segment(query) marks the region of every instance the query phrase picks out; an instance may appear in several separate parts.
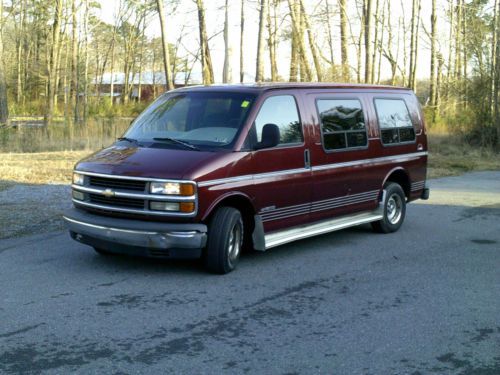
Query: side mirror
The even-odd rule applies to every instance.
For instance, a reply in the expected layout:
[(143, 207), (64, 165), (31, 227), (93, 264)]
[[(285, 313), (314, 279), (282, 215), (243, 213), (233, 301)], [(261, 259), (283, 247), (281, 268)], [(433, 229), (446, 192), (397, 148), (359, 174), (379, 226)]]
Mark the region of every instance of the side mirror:
[(254, 146), (254, 150), (276, 147), (280, 142), (280, 131), (279, 127), (275, 124), (266, 124), (263, 128), (262, 133), (261, 142), (259, 142)]

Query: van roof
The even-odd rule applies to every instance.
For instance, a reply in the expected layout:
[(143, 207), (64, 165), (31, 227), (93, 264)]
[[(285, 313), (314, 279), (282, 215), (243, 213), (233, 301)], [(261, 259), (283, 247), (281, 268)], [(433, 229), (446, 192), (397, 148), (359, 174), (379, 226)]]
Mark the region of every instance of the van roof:
[(412, 91), (409, 88), (386, 85), (361, 84), (349, 83), (325, 83), (287, 82), (283, 83), (273, 82), (265, 82), (263, 83), (226, 84), (204, 85), (191, 86), (177, 89), (174, 91), (234, 91), (261, 92), (276, 89), (353, 89), (376, 90), (387, 90)]

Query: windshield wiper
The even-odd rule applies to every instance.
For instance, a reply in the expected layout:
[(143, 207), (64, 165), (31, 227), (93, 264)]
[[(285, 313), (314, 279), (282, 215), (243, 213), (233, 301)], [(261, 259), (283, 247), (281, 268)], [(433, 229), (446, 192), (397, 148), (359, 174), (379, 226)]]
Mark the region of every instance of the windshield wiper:
[(138, 146), (141, 146), (138, 140), (136, 139), (125, 137), (120, 137), (116, 139), (119, 141), (126, 141), (130, 143), (134, 143)]
[(152, 139), (156, 141), (169, 141), (183, 146), (190, 149), (198, 151), (202, 151), (199, 148), (187, 142), (177, 139), (169, 137), (156, 137)]

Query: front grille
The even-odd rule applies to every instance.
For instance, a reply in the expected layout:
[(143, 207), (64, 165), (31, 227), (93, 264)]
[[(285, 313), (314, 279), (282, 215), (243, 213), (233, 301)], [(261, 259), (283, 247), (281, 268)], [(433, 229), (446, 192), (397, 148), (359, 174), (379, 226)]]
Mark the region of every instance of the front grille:
[(94, 176), (89, 176), (89, 185), (114, 189), (118, 189), (139, 191), (144, 192), (146, 187), (146, 182), (138, 180), (130, 180), (110, 178), (106, 178)]
[(144, 209), (144, 200), (140, 199), (127, 198), (119, 197), (106, 197), (102, 195), (96, 194), (89, 194), (89, 202), (97, 204), (106, 205), (118, 207), (135, 208)]
[[(85, 177), (85, 183), (81, 186), (74, 186), (74, 190), (82, 193), (76, 197), (73, 197), (74, 204), (89, 211), (94, 211), (104, 215), (109, 215), (123, 217), (125, 212), (128, 219), (135, 215), (139, 218), (147, 220), (150, 217), (160, 218), (161, 216), (168, 217), (180, 216), (187, 217), (192, 217), (196, 215), (196, 200), (191, 198), (174, 196), (168, 197), (156, 195), (149, 192), (149, 188), (151, 181), (159, 181), (155, 179), (128, 179), (124, 176), (117, 176), (117, 179), (110, 175), (92, 175), (81, 172)], [(195, 203), (195, 208), (192, 212), (186, 213), (179, 211), (159, 211), (151, 210), (149, 206), (150, 201), (158, 201), (160, 200), (176, 202), (187, 201)], [(178, 182), (185, 183), (183, 180)]]

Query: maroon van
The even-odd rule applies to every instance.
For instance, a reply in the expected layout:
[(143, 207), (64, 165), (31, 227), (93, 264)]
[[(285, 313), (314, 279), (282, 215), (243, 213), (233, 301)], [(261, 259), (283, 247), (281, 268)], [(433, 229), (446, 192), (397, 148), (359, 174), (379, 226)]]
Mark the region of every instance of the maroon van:
[(120, 253), (153, 257), (203, 258), (208, 270), (226, 274), (236, 267), (243, 247), (261, 251), (296, 240), (369, 222), (377, 232), (395, 232), (403, 223), (407, 202), (428, 198), (429, 192), (426, 181), (427, 157), (427, 140), (423, 116), (417, 99), (410, 89), (393, 87), (344, 84), (294, 84), (235, 85), (194, 87), (174, 90), (163, 95), (137, 117), (125, 135), (114, 144), (80, 161), (75, 168), (72, 187), (73, 208), (64, 214), (72, 238), (93, 247), (100, 254)]

